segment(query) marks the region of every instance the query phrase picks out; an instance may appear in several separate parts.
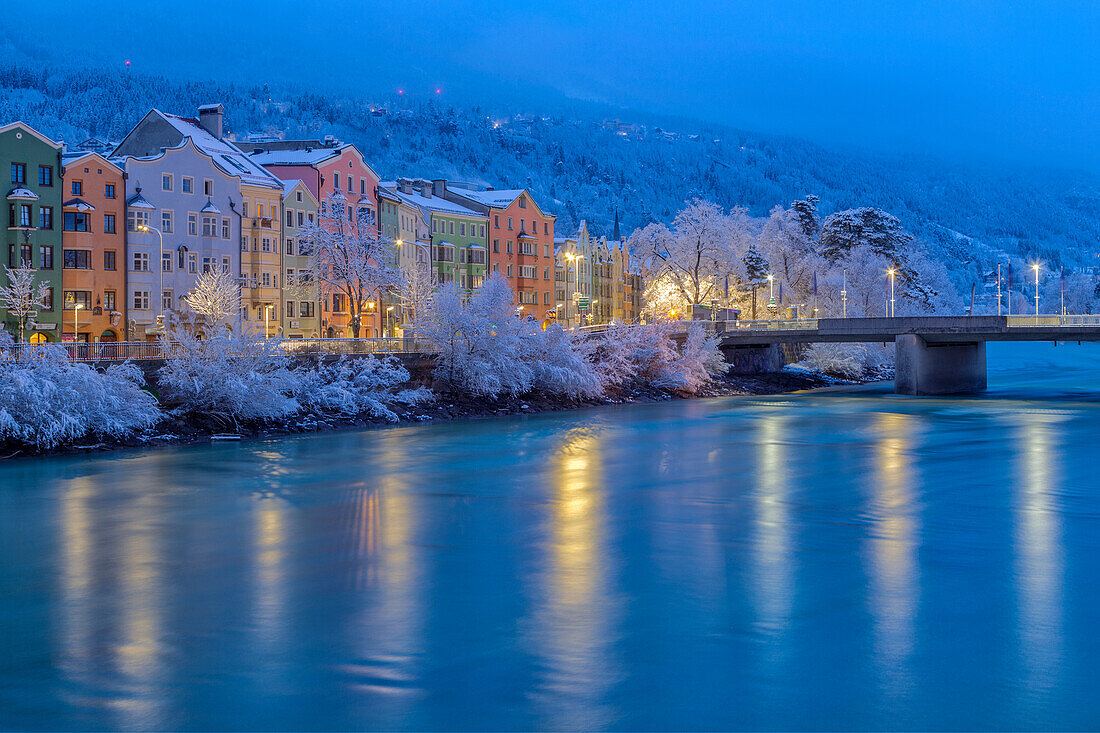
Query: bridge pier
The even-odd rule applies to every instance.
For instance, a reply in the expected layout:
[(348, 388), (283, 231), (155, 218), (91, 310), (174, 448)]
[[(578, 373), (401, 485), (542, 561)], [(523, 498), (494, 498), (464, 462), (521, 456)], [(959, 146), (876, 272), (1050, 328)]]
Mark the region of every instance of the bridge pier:
[(896, 338), (896, 360), (895, 393), (906, 395), (936, 395), (981, 392), (987, 388), (986, 360), (986, 341), (954, 343), (928, 343), (921, 336), (914, 334), (899, 334)]

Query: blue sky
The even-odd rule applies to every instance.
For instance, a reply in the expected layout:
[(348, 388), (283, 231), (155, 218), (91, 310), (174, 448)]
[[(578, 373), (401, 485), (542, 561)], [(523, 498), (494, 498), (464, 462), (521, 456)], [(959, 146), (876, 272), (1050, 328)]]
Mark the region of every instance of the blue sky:
[(550, 89), (572, 97), (848, 145), (951, 157), (1100, 169), (1100, 2), (861, 2), (772, 0), (768, 2), (555, 0), (362, 2), (330, 0), (303, 18), (301, 1), (164, 3), (109, 0), (81, 4), (80, 18), (106, 24), (106, 43), (89, 33), (55, 33), (73, 11), (71, 2), (40, 0), (21, 11), (22, 38), (31, 46), (112, 63), (131, 57), (135, 69), (224, 78), (311, 80), (375, 92), (404, 87), (412, 93), (441, 87), (455, 101), (526, 97), (534, 103)]

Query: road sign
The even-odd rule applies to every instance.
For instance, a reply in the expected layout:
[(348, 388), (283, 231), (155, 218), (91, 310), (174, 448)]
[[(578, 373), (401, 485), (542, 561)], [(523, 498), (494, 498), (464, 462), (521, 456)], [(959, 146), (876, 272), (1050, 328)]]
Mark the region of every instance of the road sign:
[(767, 305), (768, 309), (773, 311), (777, 309), (777, 304), (775, 298), (770, 298)]
[(578, 309), (585, 311), (589, 310), (590, 305), (590, 301), (589, 297), (585, 296), (581, 296), (577, 301)]

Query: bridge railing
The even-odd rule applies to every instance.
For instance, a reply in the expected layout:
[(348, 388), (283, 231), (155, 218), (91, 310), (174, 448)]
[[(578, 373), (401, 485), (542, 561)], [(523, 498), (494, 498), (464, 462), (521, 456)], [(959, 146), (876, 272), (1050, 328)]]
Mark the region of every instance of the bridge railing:
[[(16, 360), (35, 359), (44, 346), (63, 349), (71, 362), (87, 362), (165, 359), (165, 347), (159, 342), (135, 342), (40, 344), (14, 344), (0, 350)], [(392, 338), (292, 339), (282, 340), (280, 345), (291, 355), (319, 354), (324, 355), (359, 354), (425, 353), (430, 351), (427, 340), (408, 337)]]
[(1061, 327), (1100, 326), (1100, 315), (1045, 315), (1041, 314), (1037, 316), (1031, 315), (1007, 316), (1007, 327)]
[(816, 330), (818, 326), (818, 319), (776, 319), (772, 320), (759, 320), (731, 321), (726, 323), (726, 330)]

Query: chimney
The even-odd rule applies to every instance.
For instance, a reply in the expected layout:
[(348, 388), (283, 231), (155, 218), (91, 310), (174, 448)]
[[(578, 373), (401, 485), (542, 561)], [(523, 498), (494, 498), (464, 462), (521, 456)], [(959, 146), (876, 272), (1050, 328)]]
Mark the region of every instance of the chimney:
[(413, 194), (412, 180), (408, 178), (398, 178), (397, 181), (398, 186), (398, 190), (402, 193), (407, 194)]
[(201, 105), (198, 110), (200, 126), (216, 138), (221, 139), (223, 135), (224, 108), (222, 104)]
[(445, 197), (446, 191), (446, 180), (444, 179), (432, 180), (432, 190), (434, 195), (441, 198)]
[(416, 181), (416, 184), (422, 197), (427, 198), (431, 198), (432, 194), (432, 182), (421, 179)]

